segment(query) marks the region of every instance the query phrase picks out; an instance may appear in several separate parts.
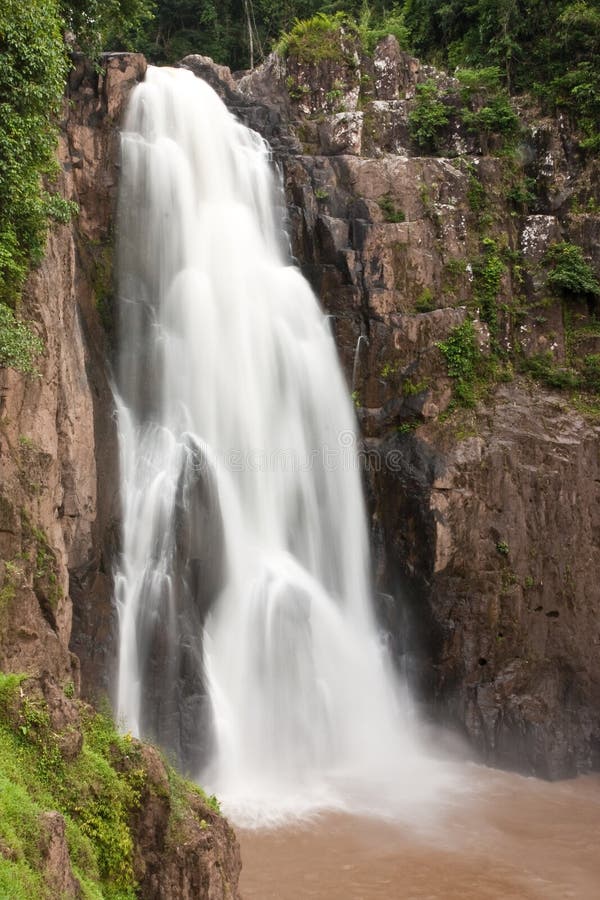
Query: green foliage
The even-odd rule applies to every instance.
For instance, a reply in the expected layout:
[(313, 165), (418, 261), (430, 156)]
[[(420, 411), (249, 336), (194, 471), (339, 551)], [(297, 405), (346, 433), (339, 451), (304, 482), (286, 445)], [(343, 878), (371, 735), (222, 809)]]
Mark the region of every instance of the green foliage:
[(123, 896), (135, 896), (135, 881), (133, 873), (133, 842), (129, 826), (129, 814), (139, 803), (141, 789), (145, 777), (140, 762), (137, 769), (121, 771), (121, 760), (135, 752), (132, 742), (116, 734), (113, 723), (106, 717), (96, 713), (84, 721), (84, 746), (80, 755), (67, 770), (60, 791), (63, 807), (92, 845), (94, 849), (100, 877), (112, 891), (117, 891)]
[(455, 75), (460, 84), (461, 90), (461, 98), (464, 104), (472, 101), (479, 97), (486, 97), (495, 94), (501, 90), (502, 86), (500, 69), (496, 66), (488, 66), (490, 67), (472, 68), (458, 68)]
[(0, 773), (0, 844), (11, 848), (13, 859), (7, 859), (0, 852), (0, 897), (25, 898), (29, 900), (34, 897), (49, 898), (49, 893), (39, 873), (40, 863), (40, 850), (41, 830), (38, 818), (38, 809), (23, 787), (14, 783)]
[(526, 211), (536, 200), (536, 179), (529, 177), (522, 177), (515, 182), (508, 190), (506, 196), (509, 201), (516, 207)]
[(550, 286), (558, 292), (570, 296), (589, 296), (596, 297), (600, 296), (600, 282), (588, 263), (584, 259), (582, 249), (578, 246), (564, 241), (551, 246), (545, 257), (545, 262), (552, 266), (547, 281)]
[[(39, 873), (34, 872), (25, 859), (21, 858), (15, 860), (6, 858), (0, 854), (0, 896), (16, 900), (42, 900), (50, 897)], [(0, 780), (0, 789), (5, 791), (5, 787)]]
[(585, 356), (583, 360), (581, 379), (581, 384), (584, 389), (591, 392), (600, 394), (600, 354), (591, 354)]
[(416, 382), (411, 379), (405, 380), (402, 385), (402, 394), (406, 397), (415, 396), (424, 392), (428, 389), (430, 382), (429, 378), (425, 378), (420, 381)]
[[(83, 749), (77, 759), (68, 764), (62, 759), (43, 700), (24, 699), (21, 704), (19, 717), (14, 723), (0, 711), (0, 841), (15, 851), (25, 877), (24, 884), (30, 884), (23, 896), (32, 899), (52, 897), (39, 878), (40, 814), (45, 809), (58, 809), (66, 819), (68, 844), (76, 872), (85, 884), (90, 882), (97, 889), (86, 895), (134, 900), (135, 892), (132, 864), (133, 845), (129, 827), (129, 814), (137, 798), (130, 776), (116, 770), (112, 746), (97, 740), (97, 716), (87, 720)], [(100, 728), (111, 734), (117, 748), (121, 739), (110, 725)], [(15, 873), (5, 872), (7, 880)]]
[(455, 280), (464, 274), (467, 270), (467, 262), (465, 259), (457, 258), (449, 258), (445, 264), (444, 269), (451, 280)]
[(401, 48), (406, 49), (409, 45), (409, 33), (404, 21), (404, 11), (397, 5), (388, 10), (384, 9), (380, 14), (375, 13), (374, 7), (365, 1), (362, 5), (358, 22), (358, 27), (363, 49), (368, 53), (372, 53), (378, 42), (390, 34), (396, 37)]
[(497, 298), (500, 290), (502, 277), (507, 268), (500, 256), (496, 243), (491, 239), (486, 238), (482, 239), (483, 254), (473, 265), (474, 297), (480, 308), (480, 318), (487, 323), (492, 336), (496, 336), (498, 324), (498, 317)]
[(485, 189), (481, 182), (474, 174), (470, 174), (469, 176), (467, 192), (467, 199), (471, 210), (475, 212), (480, 212), (486, 207), (486, 198)]
[(592, 196), (583, 201), (578, 198), (573, 199), (570, 206), (570, 213), (574, 215), (587, 214), (592, 214), (594, 215), (600, 213), (600, 203)]
[(477, 134), (482, 134), (488, 137), (492, 135), (501, 135), (509, 138), (517, 133), (519, 124), (517, 116), (511, 105), (507, 95), (502, 94), (496, 97), (489, 98), (482, 106), (474, 110), (462, 110), (462, 119), (468, 130)]
[(433, 79), (429, 79), (423, 83), (417, 85), (415, 106), (409, 115), (409, 125), (411, 136), (421, 151), (436, 152), (439, 148), (441, 136), (450, 119), (449, 110), (444, 102), (436, 84)]
[(330, 12), (323, 0), (251, 0), (247, 3), (242, 0), (155, 0), (156, 15), (145, 28), (144, 40), (140, 48), (153, 62), (170, 63), (190, 53), (201, 53), (236, 69), (248, 67), (252, 54), (254, 63), (262, 60), (282, 32), (289, 32), (297, 19), (308, 19), (319, 11)]
[(74, 201), (67, 200), (57, 195), (44, 194), (44, 200), (47, 216), (59, 223), (64, 224), (68, 224), (75, 215), (79, 214), (79, 205)]
[(302, 85), (297, 82), (291, 75), (286, 78), (286, 88), (291, 99), (298, 101), (304, 98), (310, 92), (310, 88), (307, 84)]
[(26, 374), (35, 374), (35, 357), (43, 351), (42, 341), (33, 333), (27, 324), (19, 320), (8, 306), (0, 301), (0, 367), (9, 367)]
[(600, 65), (598, 53), (600, 46), (600, 10), (596, 2), (579, 2), (556, 5), (563, 8), (558, 18), (558, 36), (564, 55), (564, 64), (555, 66), (548, 82), (541, 81), (536, 86), (541, 96), (556, 107), (570, 114), (583, 133), (582, 146), (593, 151), (600, 149)]
[(398, 363), (385, 362), (380, 372), (380, 377), (386, 380), (391, 377), (398, 372)]
[(0, 672), (0, 720), (4, 720), (9, 716), (18, 696), (20, 685), (26, 677), (21, 674), (15, 674), (11, 673), (7, 674)]
[(408, 421), (404, 422), (397, 426), (396, 431), (398, 434), (402, 434), (406, 435), (411, 433), (418, 428), (420, 422), (416, 421)]
[(382, 212), (384, 219), (387, 223), (403, 223), (406, 219), (405, 213), (397, 207), (396, 203), (392, 197), (387, 193), (378, 200), (378, 205)]
[(496, 543), (496, 549), (499, 554), (503, 556), (508, 556), (510, 552), (509, 547), (506, 541), (501, 540)]
[(418, 297), (415, 302), (415, 310), (420, 313), (424, 313), (429, 312), (436, 308), (433, 294), (430, 288), (424, 288)]
[(461, 86), (461, 96), (463, 103), (468, 104), (461, 112), (463, 122), (470, 132), (480, 135), (486, 145), (492, 136), (506, 140), (515, 136), (519, 129), (519, 120), (512, 106), (507, 91), (502, 85), (499, 67), (493, 66), (479, 69), (459, 69), (456, 74)]
[(336, 80), (332, 89), (326, 92), (325, 97), (327, 103), (331, 105), (335, 105), (337, 101), (341, 100), (343, 96), (344, 91), (344, 87), (343, 83), (338, 80)]
[(297, 20), (291, 30), (282, 35), (276, 47), (277, 52), (283, 57), (292, 56), (307, 64), (313, 64), (326, 60), (348, 63), (352, 61), (342, 39), (344, 35), (354, 38), (358, 36), (356, 24), (343, 12), (331, 15), (321, 12), (306, 20)]
[(154, 19), (155, 11), (155, 0), (60, 0), (60, 12), (65, 23), (75, 34), (80, 47), (90, 58), (97, 58), (103, 50), (140, 50), (144, 42), (144, 31)]
[[(421, 57), (443, 67), (467, 66), (484, 71), (481, 79), (489, 81), (488, 72), (496, 70), (510, 93), (534, 91), (550, 111), (560, 108), (570, 115), (582, 134), (584, 146), (595, 149), (600, 145), (600, 53), (600, 11), (597, 0), (525, 0), (519, 4), (511, 0), (475, 0), (467, 5), (461, 0), (406, 0), (404, 7), (404, 22), (409, 31), (413, 50)], [(512, 129), (510, 113), (506, 107), (497, 105), (483, 116), (484, 123), (495, 122)]]
[[(80, 46), (90, 55), (97, 56), (102, 49), (125, 49), (133, 46), (133, 35), (138, 34), (152, 15), (153, 0), (5, 0), (0, 6), (0, 302), (14, 308), (17, 304), (30, 267), (40, 261), (44, 251), (48, 220), (67, 223), (78, 210), (76, 204), (61, 197), (51, 188), (58, 169), (55, 153), (57, 140), (56, 122), (65, 85), (68, 63), (63, 37), (65, 26), (76, 32)], [(9, 343), (16, 334), (14, 328), (6, 333)], [(31, 370), (26, 351), (23, 366)], [(10, 327), (3, 312), (3, 329)]]
[(172, 767), (168, 766), (167, 771), (169, 782), (169, 789), (173, 813), (174, 825), (184, 816), (187, 808), (187, 797), (191, 794), (196, 794), (211, 810), (217, 814), (221, 814), (221, 809), (218, 799), (213, 795), (209, 795), (198, 785), (191, 783), (185, 779)]
[(576, 371), (569, 367), (562, 367), (556, 366), (551, 353), (547, 352), (534, 355), (525, 359), (521, 363), (521, 370), (528, 374), (548, 387), (556, 389), (571, 389), (579, 387), (581, 381)]
[(30, 265), (40, 260), (44, 249), (48, 215), (57, 211), (60, 204), (41, 189), (41, 175), (50, 176), (56, 169), (55, 152), (57, 133), (53, 118), (58, 110), (63, 91), (67, 65), (62, 38), (60, 18), (54, 0), (5, 0), (0, 7), (0, 302), (14, 306), (18, 299)]
[(463, 323), (452, 329), (446, 340), (437, 344), (445, 359), (448, 373), (455, 381), (455, 396), (460, 405), (468, 407), (475, 406), (475, 393), (474, 386), (476, 374), (476, 368), (479, 356), (474, 325), (472, 319), (466, 319)]

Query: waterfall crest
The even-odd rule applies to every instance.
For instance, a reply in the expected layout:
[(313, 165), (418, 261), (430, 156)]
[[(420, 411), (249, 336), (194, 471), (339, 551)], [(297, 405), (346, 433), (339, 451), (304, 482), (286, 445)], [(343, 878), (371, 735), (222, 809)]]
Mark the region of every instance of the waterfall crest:
[(356, 455), (355, 416), (327, 322), (304, 278), (287, 260), (274, 176), (266, 142), (236, 121), (210, 87), (186, 70), (148, 68), (146, 81), (133, 92), (123, 132), (119, 225), (120, 358), (118, 376), (118, 409), (122, 468), (123, 554), (116, 581), (120, 628), (118, 716), (132, 732), (159, 740), (188, 772), (217, 793), (237, 822), (267, 821), (324, 807), (381, 812), (410, 808), (438, 792), (441, 771), (423, 757), (410, 703), (393, 675), (371, 609), (365, 514)]

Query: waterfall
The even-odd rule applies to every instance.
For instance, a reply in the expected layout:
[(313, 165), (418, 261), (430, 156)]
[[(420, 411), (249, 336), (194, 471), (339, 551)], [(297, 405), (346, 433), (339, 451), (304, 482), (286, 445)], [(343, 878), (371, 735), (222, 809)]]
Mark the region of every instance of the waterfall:
[(124, 540), (115, 584), (120, 626), (118, 715), (125, 728), (163, 744), (183, 769), (216, 792), (236, 822), (270, 821), (324, 807), (384, 812), (393, 806), (407, 810), (438, 790), (437, 768), (423, 754), (410, 702), (396, 680), (378, 632), (371, 604), (367, 537), (356, 445), (354, 409), (338, 362), (329, 324), (304, 278), (288, 261), (278, 190), (267, 144), (230, 114), (211, 88), (188, 71), (149, 67), (145, 81), (133, 91), (123, 131), (118, 243), (120, 319), (118, 397)]

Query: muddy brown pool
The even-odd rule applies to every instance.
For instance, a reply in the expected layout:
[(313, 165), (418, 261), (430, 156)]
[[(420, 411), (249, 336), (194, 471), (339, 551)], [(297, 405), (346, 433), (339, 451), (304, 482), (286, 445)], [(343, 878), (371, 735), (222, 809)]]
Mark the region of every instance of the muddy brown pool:
[(434, 820), (413, 826), (339, 814), (322, 814), (310, 822), (268, 830), (239, 830), (243, 862), (241, 887), (244, 900), (303, 900), (310, 897), (320, 900), (513, 900), (600, 900), (600, 778), (592, 775), (554, 784), (474, 767), (472, 792), (440, 810)]

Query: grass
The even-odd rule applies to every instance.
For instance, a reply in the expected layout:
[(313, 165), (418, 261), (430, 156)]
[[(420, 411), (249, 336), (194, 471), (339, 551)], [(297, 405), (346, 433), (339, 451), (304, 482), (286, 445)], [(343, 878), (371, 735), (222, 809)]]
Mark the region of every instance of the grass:
[[(55, 900), (41, 873), (42, 812), (56, 809), (65, 818), (67, 843), (74, 873), (81, 885), (83, 900), (133, 900), (138, 894), (133, 865), (134, 839), (131, 829), (131, 816), (139, 806), (148, 779), (140, 743), (126, 735), (120, 735), (108, 715), (96, 712), (84, 704), (79, 704), (83, 741), (82, 749), (75, 759), (66, 760), (61, 753), (58, 734), (53, 733), (45, 701), (27, 691), (24, 676), (0, 674), (0, 896), (18, 900)], [(195, 792), (214, 812), (220, 812), (216, 798), (206, 796), (201, 788), (191, 785), (167, 765), (171, 811), (169, 825), (170, 832), (185, 818), (189, 794)]]

